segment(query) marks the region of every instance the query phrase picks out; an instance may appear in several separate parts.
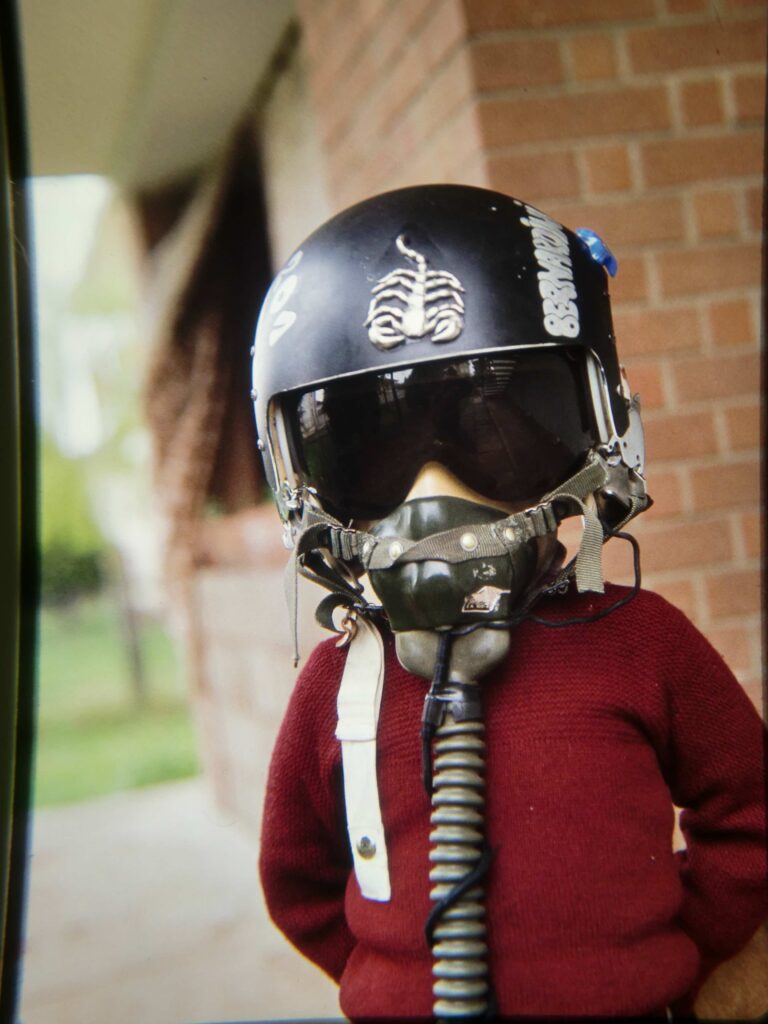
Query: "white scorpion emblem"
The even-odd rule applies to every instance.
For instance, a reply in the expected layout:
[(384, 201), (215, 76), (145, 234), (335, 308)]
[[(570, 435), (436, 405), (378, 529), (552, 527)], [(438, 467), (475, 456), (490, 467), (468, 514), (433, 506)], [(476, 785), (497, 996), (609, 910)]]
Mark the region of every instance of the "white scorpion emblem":
[(463, 328), (464, 302), (461, 295), (465, 290), (458, 279), (450, 272), (427, 270), (427, 259), (417, 251), (408, 247), (404, 235), (399, 235), (396, 241), (397, 249), (416, 264), (417, 270), (399, 268), (392, 271), (379, 280), (372, 290), (373, 296), (364, 325), (369, 328), (369, 339), (379, 349), (388, 349), (396, 346), (407, 339), (416, 340), (431, 333), (433, 342), (445, 342), (457, 339)]

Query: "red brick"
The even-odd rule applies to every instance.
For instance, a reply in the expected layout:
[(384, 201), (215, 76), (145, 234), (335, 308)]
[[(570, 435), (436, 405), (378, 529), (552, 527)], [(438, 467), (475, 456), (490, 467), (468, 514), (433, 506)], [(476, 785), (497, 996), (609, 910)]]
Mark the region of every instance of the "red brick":
[(713, 618), (723, 618), (748, 614), (760, 611), (761, 588), (759, 571), (755, 569), (730, 571), (707, 578), (705, 582), (705, 593), (710, 613)]
[(617, 276), (612, 280), (610, 289), (614, 304), (645, 299), (648, 293), (648, 282), (645, 262), (640, 256), (622, 256)]
[(752, 663), (752, 631), (748, 626), (724, 626), (710, 627), (707, 632), (708, 639), (733, 671), (741, 671), (749, 669)]
[(427, 71), (432, 72), (460, 44), (466, 39), (467, 28), (461, 5), (455, 0), (445, 0), (433, 6), (433, 12), (426, 21), (421, 31), (418, 44), (424, 58)]
[(650, 242), (682, 240), (685, 236), (685, 230), (681, 200), (676, 197), (663, 197), (626, 200), (608, 204), (604, 203), (591, 205), (585, 204), (551, 207), (548, 211), (554, 218), (571, 227), (588, 227), (596, 231), (614, 251), (624, 246), (639, 245)]
[(549, 199), (569, 198), (579, 194), (579, 179), (575, 159), (571, 150), (547, 152), (546, 160), (539, 153), (497, 157), (491, 156), (488, 160), (488, 174), (490, 187), (509, 194), (521, 197), (528, 201), (538, 202)]
[(650, 464), (667, 460), (714, 454), (717, 450), (717, 442), (712, 414), (707, 412), (687, 414), (675, 413), (661, 415), (657, 414), (652, 418), (646, 417), (644, 423), (646, 444)]
[(722, 518), (710, 521), (679, 522), (675, 525), (650, 525), (643, 535), (642, 546), (644, 567), (647, 572), (671, 571), (727, 562), (732, 558), (732, 547), (728, 519)]
[[(449, 127), (435, 137), (433, 151), (438, 162), (442, 162), (451, 181), (460, 181), (459, 173), (473, 154), (481, 152), (474, 107), (466, 104), (450, 123)], [(430, 179), (434, 181), (434, 173)]]
[(733, 236), (738, 233), (739, 227), (738, 212), (734, 196), (731, 192), (720, 190), (708, 190), (694, 193), (693, 200), (697, 230), (700, 237), (704, 238)]
[(743, 513), (739, 519), (747, 557), (754, 558), (761, 558), (763, 544), (765, 524), (759, 511)]
[[(374, 26), (380, 25), (386, 13), (387, 0), (358, 0), (354, 6), (354, 10), (349, 10), (349, 4), (343, 1), (340, 3), (314, 4), (311, 11), (307, 11), (307, 5), (303, 4), (306, 13), (315, 23), (315, 28), (321, 32), (321, 53), (327, 52), (337, 31), (337, 26), (342, 23), (351, 28), (362, 37), (368, 36)], [(339, 41), (339, 45), (346, 45), (345, 41)]]
[(597, 146), (584, 150), (584, 156), (587, 172), (587, 190), (600, 193), (628, 190), (632, 183), (628, 151), (624, 145)]
[(319, 112), (321, 141), (328, 147), (335, 145), (344, 134), (376, 100), (376, 84), (389, 66), (395, 62), (397, 54), (402, 45), (402, 38), (394, 21), (388, 19), (377, 34), (378, 45), (374, 48), (366, 47), (363, 51), (363, 59), (358, 60), (345, 69), (341, 81), (338, 71), (332, 66), (329, 72), (326, 62), (319, 63), (317, 74), (312, 76), (312, 90)]
[(733, 397), (741, 395), (751, 395), (757, 392), (760, 372), (759, 357), (757, 353), (752, 352), (733, 356), (729, 355), (691, 360), (681, 359), (672, 366), (672, 372), (678, 395), (683, 402), (707, 400), (720, 397)]
[[(428, 6), (421, 0), (400, 11), (400, 7), (381, 0), (363, 0), (354, 6), (354, 16), (343, 20), (353, 45), (351, 50), (343, 52), (341, 65), (328, 39), (323, 44), (330, 49), (328, 56), (324, 53), (312, 83), (322, 117), (321, 136), (326, 145), (338, 140), (342, 129), (360, 118), (370, 117), (370, 104), (398, 102), (408, 85), (394, 70), (407, 49), (403, 44), (410, 42), (408, 26), (416, 18), (423, 18)], [(454, 2), (437, 3), (437, 13), (445, 13), (443, 18), (432, 18), (418, 29), (418, 52), (424, 77), (433, 70), (437, 56), (444, 56), (444, 47), (452, 45), (450, 33), (455, 31)], [(375, 33), (370, 27), (375, 21)], [(386, 81), (387, 89), (380, 87)]]
[(745, 692), (752, 702), (759, 715), (765, 720), (765, 711), (763, 701), (763, 682), (762, 673), (759, 672), (754, 675), (747, 674), (739, 680)]
[[(335, 34), (330, 34), (311, 84), (321, 113), (321, 138), (326, 145), (344, 144), (343, 132), (351, 125), (360, 126), (375, 140), (383, 128), (404, 106), (464, 33), (463, 21), (456, 24), (455, 3), (418, 0), (404, 4), (387, 4), (382, 11), (377, 9), (378, 0), (354, 5), (354, 14), (343, 19), (345, 27), (344, 41), (334, 46)], [(375, 33), (371, 29), (371, 20), (375, 21)]]
[(285, 557), (280, 545), (276, 543), (274, 510), (265, 503), (236, 513), (202, 519), (199, 526), (195, 552), (198, 565), (232, 567), (256, 566), (263, 569), (284, 567)]
[(666, 186), (761, 174), (762, 169), (763, 143), (762, 132), (748, 132), (732, 133), (705, 138), (698, 137), (669, 139), (663, 141), (644, 144), (641, 149), (642, 166), (646, 181), (651, 186)]
[(611, 35), (604, 33), (589, 33), (571, 36), (566, 43), (569, 54), (573, 78), (578, 81), (592, 81), (616, 78), (617, 64), (614, 39)]
[(763, 122), (765, 115), (766, 83), (765, 72), (751, 74), (741, 74), (734, 76), (733, 85), (737, 120), (740, 122), (756, 120)]
[(733, 406), (724, 411), (729, 449), (735, 450), (744, 450), (758, 447), (760, 440), (760, 406), (756, 404)]
[[(442, 68), (430, 78), (423, 90), (410, 105), (396, 129), (391, 147), (402, 162), (406, 154), (406, 147), (400, 144), (400, 137), (405, 125), (411, 125), (414, 134), (415, 148), (423, 148), (425, 143), (438, 127), (445, 125), (467, 99), (471, 91), (471, 73), (464, 50), (457, 50)], [(454, 127), (452, 133), (457, 150), (465, 149), (469, 139), (460, 135)], [(475, 117), (473, 109), (472, 118), (474, 126), (471, 136), (471, 145), (479, 150), (480, 146)], [(379, 144), (373, 147), (372, 157), (375, 161), (380, 158), (383, 147)]]
[(683, 498), (680, 472), (676, 469), (661, 469), (652, 460), (647, 476), (647, 483), (648, 491), (654, 502), (653, 506), (643, 517), (644, 523), (652, 518), (661, 519), (675, 517), (683, 511)]
[[(642, 410), (658, 409), (665, 405), (665, 397), (661, 369), (659, 365), (655, 363), (633, 363), (628, 370), (628, 377), (632, 391), (640, 395), (641, 405)], [(621, 347), (619, 338), (619, 349)]]
[(705, 81), (688, 82), (681, 85), (681, 102), (685, 124), (692, 126), (698, 126), (722, 122), (724, 118), (724, 107), (721, 88), (718, 80), (713, 79)]
[(755, 333), (750, 302), (740, 299), (734, 299), (711, 303), (709, 310), (709, 317), (713, 341), (717, 347), (726, 347), (748, 345), (755, 341)]
[[(677, 520), (678, 515), (674, 515), (658, 503), (658, 496), (654, 487), (653, 493), (648, 492), (653, 500), (651, 505), (643, 514), (642, 525), (644, 526), (660, 522), (668, 524)], [(658, 463), (654, 460), (652, 465), (666, 465), (663, 463)]]
[(660, 275), (663, 295), (668, 297), (695, 294), (705, 294), (713, 291), (760, 285), (760, 246), (756, 244), (740, 244), (732, 246), (692, 250), (668, 251), (655, 255)]
[(653, 589), (690, 618), (694, 618), (696, 614), (696, 600), (694, 587), (689, 578), (679, 578), (681, 579), (661, 580), (654, 583)]
[(328, 38), (333, 36), (332, 27), (338, 17), (340, 9), (345, 5), (345, 0), (329, 0), (324, 4), (317, 4), (310, 0), (298, 0), (297, 6), (302, 28), (302, 42), (312, 63), (327, 47)]
[[(327, 28), (317, 27), (314, 8), (324, 5), (306, 5), (301, 24), (308, 29), (311, 37), (316, 37), (312, 45), (313, 60), (312, 65), (313, 84), (322, 98), (336, 91), (340, 82), (344, 81), (350, 69), (366, 51), (366, 42), (371, 38), (365, 20), (359, 17), (357, 10), (351, 15), (347, 11), (342, 19), (337, 14)], [(397, 18), (391, 18), (391, 11), (390, 16), (383, 18), (379, 28), (383, 40), (392, 37), (403, 38)], [(339, 23), (344, 23), (344, 32), (338, 32)]]
[(616, 310), (614, 317), (615, 332), (622, 356), (670, 352), (698, 348), (700, 341), (697, 311), (692, 307), (648, 310)]
[(709, 0), (666, 0), (667, 11), (671, 14), (683, 14), (696, 13), (708, 10), (709, 4)]
[(556, 98), (542, 96), (499, 100), (480, 100), (478, 108), (486, 146), (512, 146), (520, 143), (665, 129), (670, 125), (666, 91), (662, 88), (652, 87), (628, 87), (611, 90), (604, 89), (560, 96)]
[[(396, 9), (396, 17), (401, 29), (403, 40), (412, 41), (415, 31), (420, 31), (431, 9), (435, 7), (435, 0), (409, 0), (390, 5)], [(369, 32), (373, 27), (375, 40), (375, 26), (367, 25)], [(441, 9), (445, 6), (440, 3)]]
[[(410, 46), (400, 52), (396, 63), (391, 67), (388, 88), (379, 92), (377, 96), (382, 113), (379, 124), (386, 130), (398, 114), (428, 82), (424, 62), (417, 47)], [(469, 92), (469, 87), (462, 84), (462, 89), (465, 95)]]
[(757, 503), (759, 499), (759, 466), (756, 460), (743, 463), (735, 463), (695, 468), (691, 470), (694, 506), (697, 510), (728, 509), (741, 504)]
[[(610, 539), (603, 548), (603, 572), (605, 580), (612, 583), (628, 586), (632, 584), (634, 576), (632, 552), (629, 542), (619, 539)], [(631, 532), (636, 533), (631, 524), (629, 528)], [(641, 555), (641, 571), (642, 569), (642, 553)]]
[(627, 43), (632, 69), (638, 72), (658, 72), (728, 65), (734, 63), (763, 61), (764, 57), (764, 20), (760, 18), (747, 21), (730, 22), (710, 21), (699, 24), (686, 24), (633, 29), (627, 33)]
[[(467, 65), (463, 51), (457, 50), (449, 60), (433, 75), (418, 96), (403, 108), (395, 108), (393, 97), (376, 94), (364, 105), (347, 133), (339, 139), (337, 144), (327, 149), (329, 178), (332, 188), (337, 189), (344, 183), (344, 199), (348, 199), (350, 194), (348, 185), (350, 177), (362, 174), (368, 187), (364, 191), (371, 192), (390, 185), (389, 177), (400, 165), (407, 174), (408, 165), (424, 147), (426, 139), (450, 119), (465, 100), (470, 89)], [(471, 136), (454, 136), (455, 148), (463, 154), (466, 144), (479, 145), (476, 133)], [(431, 176), (433, 181), (441, 175), (435, 169)]]
[(559, 47), (554, 39), (518, 39), (474, 40), (470, 43), (470, 56), (478, 90), (485, 91), (503, 88), (529, 87), (558, 84), (564, 79)]
[(570, 24), (586, 24), (594, 22), (624, 21), (652, 17), (655, 12), (654, 0), (554, 0), (481, 0), (463, 0), (469, 28), (473, 32), (481, 32), (506, 29), (515, 30), (526, 28), (559, 27)]
[(747, 212), (750, 228), (755, 232), (761, 232), (763, 228), (764, 212), (764, 200), (763, 189), (758, 187), (746, 189)]

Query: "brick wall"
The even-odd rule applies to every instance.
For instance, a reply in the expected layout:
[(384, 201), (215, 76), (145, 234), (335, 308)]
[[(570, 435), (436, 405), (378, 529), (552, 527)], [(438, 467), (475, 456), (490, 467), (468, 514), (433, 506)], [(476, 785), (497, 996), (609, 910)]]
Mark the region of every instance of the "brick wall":
[[(209, 519), (203, 522), (196, 551), (197, 569), (186, 582), (178, 609), (201, 753), (206, 775), (212, 784), (218, 804), (258, 835), (270, 756), (296, 677), (291, 630), (285, 597), (285, 550), (280, 541), (279, 519), (271, 502), (227, 517)], [(316, 587), (300, 579), (297, 607), (298, 644), (302, 661), (327, 633), (313, 619), (318, 596)]]
[[(757, 704), (760, 697), (760, 529), (758, 495), (759, 392), (758, 365), (765, 16), (763, 3), (683, 0), (299, 0), (303, 44), (287, 54), (259, 117), (271, 238), (277, 259), (284, 258), (319, 221), (352, 202), (384, 189), (437, 180), (485, 185), (531, 200), (572, 227), (589, 226), (602, 233), (619, 257), (619, 273), (611, 286), (619, 346), (633, 386), (642, 396), (648, 448), (648, 484), (656, 503), (633, 527), (642, 544), (644, 581), (687, 612), (725, 656)], [(285, 560), (275, 511), (268, 506), (207, 526), (205, 564), (192, 581), (187, 608), (188, 637), (205, 761), (222, 803), (257, 828), (268, 757), (294, 680), (281, 568)], [(318, 594), (307, 586), (302, 604), (302, 655), (321, 634), (311, 621)], [(629, 552), (616, 540), (605, 549), (610, 578), (629, 578)]]
[(299, 7), (315, 108), (326, 165), (328, 188), (338, 208), (376, 192), (406, 184), (440, 180), (485, 185), (485, 162), (474, 93), (472, 65), (466, 42), (467, 27), (461, 3), (456, 0), (301, 0)]
[[(725, 656), (756, 703), (760, 700), (759, 343), (766, 12), (764, 3), (745, 0), (323, 0), (300, 0), (299, 7), (313, 100), (331, 203), (337, 209), (380, 190), (439, 179), (487, 186), (531, 200), (571, 227), (589, 226), (601, 233), (619, 257), (619, 274), (611, 286), (619, 347), (633, 388), (641, 393), (648, 451), (648, 484), (657, 504), (635, 526), (643, 548), (644, 581), (686, 611)], [(605, 552), (611, 578), (627, 579), (630, 561), (622, 545), (614, 541)]]

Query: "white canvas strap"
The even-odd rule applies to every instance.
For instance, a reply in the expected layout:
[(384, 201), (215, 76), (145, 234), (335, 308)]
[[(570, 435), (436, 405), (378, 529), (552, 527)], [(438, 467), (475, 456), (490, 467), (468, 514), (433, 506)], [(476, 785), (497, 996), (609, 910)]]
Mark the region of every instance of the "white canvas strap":
[(350, 643), (337, 699), (338, 718), (336, 736), (341, 742), (347, 824), (356, 877), (362, 894), (365, 898), (382, 902), (390, 901), (391, 893), (386, 845), (380, 809), (376, 770), (376, 735), (384, 675), (384, 653), (382, 637), (376, 627), (361, 617), (357, 622), (357, 633)]

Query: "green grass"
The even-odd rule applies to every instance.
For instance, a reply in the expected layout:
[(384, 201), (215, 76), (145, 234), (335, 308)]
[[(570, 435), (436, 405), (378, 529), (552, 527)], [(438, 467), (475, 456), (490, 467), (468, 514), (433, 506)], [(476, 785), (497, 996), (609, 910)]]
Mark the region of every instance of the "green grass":
[(146, 678), (147, 699), (140, 704), (131, 686), (128, 657), (121, 637), (117, 605), (108, 592), (63, 608), (42, 608), (40, 621), (38, 719), (35, 789), (36, 804), (40, 806), (73, 802), (121, 790), (191, 776), (198, 772), (195, 737), (172, 644), (162, 627), (154, 622), (145, 622), (141, 630), (141, 646)]

